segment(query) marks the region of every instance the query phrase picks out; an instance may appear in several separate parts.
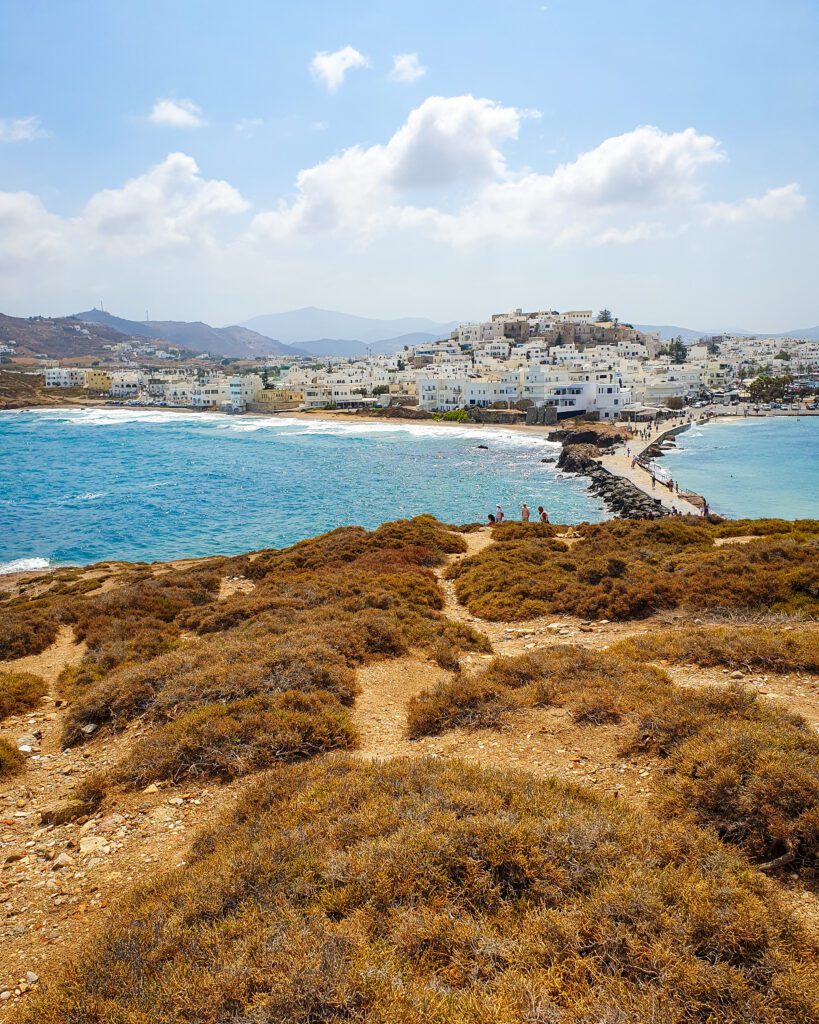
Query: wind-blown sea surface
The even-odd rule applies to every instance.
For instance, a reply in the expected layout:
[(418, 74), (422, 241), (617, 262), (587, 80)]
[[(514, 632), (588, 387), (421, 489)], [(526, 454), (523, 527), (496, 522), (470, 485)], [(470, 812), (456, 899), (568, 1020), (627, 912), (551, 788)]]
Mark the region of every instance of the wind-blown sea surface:
[(713, 511), (729, 517), (769, 517), (790, 519), (819, 517), (819, 416), (778, 416), (759, 418), (718, 419), (704, 425), (695, 426), (676, 437), (678, 448), (660, 461), (681, 485), (704, 495)]
[(588, 495), (584, 479), (565, 476), (540, 459), (558, 455), (560, 446), (533, 434), (493, 428), (383, 423), (96, 408), (0, 412), (0, 571), (56, 564), (82, 564), (105, 559), (152, 561), (284, 546), (342, 525), (373, 527), (384, 521), (430, 512), (449, 523), (484, 521), (499, 501), (510, 518), (517, 518), (524, 499), (534, 509), (542, 503), (556, 522), (599, 521), (607, 516), (599, 501)]

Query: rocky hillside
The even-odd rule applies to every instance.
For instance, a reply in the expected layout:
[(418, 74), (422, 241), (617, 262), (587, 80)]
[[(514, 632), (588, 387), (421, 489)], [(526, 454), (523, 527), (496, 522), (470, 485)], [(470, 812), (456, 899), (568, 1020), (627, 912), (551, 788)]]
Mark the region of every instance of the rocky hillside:
[(0, 342), (15, 342), (14, 354), (20, 356), (60, 359), (90, 356), (111, 358), (111, 345), (128, 340), (128, 336), (105, 324), (87, 324), (74, 317), (52, 318), (17, 318), (0, 314)]
[(24, 1022), (429, 1021), (453, 1024), (532, 1022), (807, 1022), (819, 1019), (813, 970), (817, 953), (819, 821), (819, 522), (687, 520), (621, 521), (571, 528), (539, 524), (455, 528), (424, 517), (367, 531), (348, 527), (284, 550), (148, 566), (112, 563), (0, 580), (0, 832), (5, 856), (0, 879), (0, 1014)]

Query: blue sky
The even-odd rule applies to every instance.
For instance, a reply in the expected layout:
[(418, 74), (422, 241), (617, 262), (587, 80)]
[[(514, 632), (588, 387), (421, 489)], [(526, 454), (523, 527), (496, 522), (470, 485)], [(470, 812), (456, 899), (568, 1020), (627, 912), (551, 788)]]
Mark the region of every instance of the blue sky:
[(367, 315), (475, 318), (508, 306), (571, 308), (606, 305), (630, 321), (781, 330), (818, 323), (819, 5), (815, 0), (619, 0), (344, 2), (283, 3), (254, 0), (105, 0), (0, 0), (0, 310), (19, 314), (69, 312), (99, 302), (121, 315), (233, 322), (266, 312), (313, 304)]

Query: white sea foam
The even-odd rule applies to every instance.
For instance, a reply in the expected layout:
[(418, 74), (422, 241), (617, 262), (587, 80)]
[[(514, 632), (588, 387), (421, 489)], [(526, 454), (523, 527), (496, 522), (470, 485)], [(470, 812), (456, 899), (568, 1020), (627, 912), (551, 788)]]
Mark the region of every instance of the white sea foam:
[(4, 563), (0, 563), (0, 575), (21, 572), (33, 571), (48, 568), (50, 564), (49, 559), (33, 557), (31, 558), (23, 558)]
[(79, 425), (104, 427), (136, 422), (155, 424), (175, 423), (215, 428), (234, 433), (249, 433), (270, 429), (293, 436), (322, 435), (344, 437), (376, 437), (380, 435), (402, 433), (419, 438), (438, 439), (449, 437), (481, 443), (492, 441), (510, 446), (560, 448), (559, 444), (537, 435), (498, 427), (472, 427), (424, 422), (344, 422), (334, 419), (303, 419), (279, 416), (244, 416), (239, 418), (229, 414), (137, 408), (94, 408), (38, 410), (36, 416)]

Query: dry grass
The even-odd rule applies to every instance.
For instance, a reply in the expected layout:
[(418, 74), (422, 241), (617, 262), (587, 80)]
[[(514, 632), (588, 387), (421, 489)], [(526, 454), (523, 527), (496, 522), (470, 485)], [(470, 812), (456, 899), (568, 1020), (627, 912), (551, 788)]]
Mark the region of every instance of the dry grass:
[(41, 653), (55, 641), (59, 624), (51, 609), (42, 603), (24, 600), (13, 605), (7, 603), (5, 607), (0, 607), (0, 661), (17, 659)]
[(184, 778), (205, 777), (227, 780), (269, 767), (277, 761), (293, 761), (329, 751), (354, 748), (357, 740), (354, 728), (342, 706), (330, 694), (289, 691), (271, 696), (258, 696), (223, 704), (206, 705), (184, 713), (139, 742), (117, 773), (117, 780), (133, 787), (164, 779), (178, 781)]
[(681, 746), (671, 755), (672, 774), (665, 789), (664, 811), (681, 815), (688, 813), (701, 825), (711, 826), (724, 840), (738, 845), (752, 857), (767, 861), (784, 856), (803, 863), (819, 864), (819, 739), (804, 726), (800, 728), (781, 716), (770, 715), (754, 721), (712, 719), (708, 726)]
[(414, 739), (424, 735), (435, 735), (457, 726), (492, 727), (500, 725), (508, 714), (524, 706), (535, 707), (554, 705), (569, 707), (576, 721), (593, 724), (620, 720), (625, 714), (636, 711), (672, 692), (674, 688), (668, 676), (656, 667), (579, 647), (560, 645), (534, 653), (497, 659), (476, 675), (457, 678), (413, 699), (408, 707), (408, 735)]
[(38, 705), (48, 689), (47, 685), (41, 677), (28, 672), (0, 672), (0, 721), (12, 715), (18, 714)]
[(520, 708), (554, 705), (568, 708), (577, 723), (591, 726), (621, 721), (628, 730), (623, 739), (623, 753), (643, 752), (665, 759), (663, 807), (680, 815), (690, 814), (699, 824), (712, 826), (723, 839), (740, 845), (750, 856), (766, 860), (786, 854), (806, 864), (819, 860), (819, 741), (800, 718), (781, 712), (760, 701), (754, 693), (739, 686), (711, 687), (693, 691), (676, 686), (660, 668), (631, 660), (621, 652), (597, 652), (578, 647), (560, 646), (512, 658), (498, 658), (478, 675), (458, 677), (414, 698), (408, 707), (407, 732), (412, 740), (458, 727), (498, 728)]
[(819, 631), (810, 629), (788, 630), (771, 626), (687, 626), (675, 629), (654, 630), (616, 643), (610, 649), (611, 653), (620, 654), (646, 661), (663, 659), (677, 664), (695, 664), (703, 667), (726, 666), (733, 668), (759, 668), (776, 672), (805, 671), (819, 673)]
[(335, 757), (268, 773), (244, 798), (233, 817), (198, 842), (186, 866), (149, 883), (115, 908), (106, 927), (45, 992), (32, 995), (19, 1016), (20, 1024), (146, 1024), (151, 1020), (190, 1024), (357, 1021), (363, 1024), (519, 1024), (523, 1022), (673, 1024), (780, 1024), (818, 1019), (811, 951), (765, 879), (698, 828), (644, 818), (574, 787), (485, 771), (457, 762), (412, 761), (370, 766)]
[(286, 760), (353, 745), (355, 738), (346, 710), (356, 698), (355, 668), (371, 661), (394, 658), (416, 649), (457, 663), (461, 650), (490, 650), (486, 637), (442, 615), (443, 598), (432, 569), (450, 554), (466, 550), (462, 536), (427, 516), (386, 525), (371, 533), (359, 528), (342, 529), (281, 551), (265, 551), (253, 560), (235, 560), (229, 567), (255, 579), (252, 594), (236, 592), (223, 601), (215, 601), (225, 563), (161, 573), (139, 568), (128, 573), (121, 587), (76, 601), (71, 611), (75, 631), (89, 646), (81, 663), (64, 671), (60, 687), (71, 703), (64, 722), (62, 744), (71, 746), (97, 738), (140, 717), (155, 730), (135, 748), (118, 771), (131, 785), (148, 778), (174, 778), (196, 774), (228, 778), (267, 766), (277, 758)]
[[(558, 540), (547, 538), (505, 539), (450, 567), (458, 598), (474, 614), (492, 621), (520, 620), (548, 614), (574, 614), (584, 618), (630, 619), (645, 617), (661, 609), (683, 608), (695, 611), (714, 609), (763, 609), (795, 615), (819, 615), (819, 535), (803, 523), (782, 525), (793, 529), (745, 545), (713, 546), (722, 526), (706, 521), (674, 517), (650, 522), (614, 521), (580, 527), (581, 539), (570, 548)], [(746, 528), (755, 530), (753, 521)]]
[(7, 740), (0, 738), (0, 779), (4, 779), (17, 774), (22, 771), (25, 761), (24, 756), (10, 743)]

